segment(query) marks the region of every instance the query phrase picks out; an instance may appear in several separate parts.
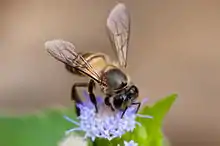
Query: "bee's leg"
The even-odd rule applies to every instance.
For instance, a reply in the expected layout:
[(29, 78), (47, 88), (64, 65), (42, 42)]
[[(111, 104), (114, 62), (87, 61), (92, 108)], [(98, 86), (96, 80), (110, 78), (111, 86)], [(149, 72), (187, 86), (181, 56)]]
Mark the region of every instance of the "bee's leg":
[(122, 119), (124, 115), (128, 108), (129, 107), (126, 107), (121, 116)]
[(79, 95), (78, 96), (77, 88), (80, 87), (88, 87), (89, 85), (89, 83), (85, 82), (81, 82), (83, 83), (76, 83), (72, 86), (71, 99), (78, 103), (81, 103), (81, 99)]
[[(139, 111), (141, 104), (140, 102), (136, 102), (131, 104), (132, 105), (137, 105), (137, 108), (135, 113), (137, 113)], [(129, 107), (126, 107), (121, 116), (122, 119), (125, 113), (128, 108)]]
[(93, 92), (94, 86), (95, 88), (95, 84), (94, 80), (90, 80), (88, 90), (91, 102), (94, 104), (96, 111), (97, 114), (98, 112), (97, 101), (94, 93)]
[(137, 105), (136, 113), (139, 111), (141, 104), (140, 102), (134, 102), (136, 103), (132, 103), (132, 105)]
[[(73, 100), (77, 103), (75, 104), (80, 103), (82, 102), (80, 97), (77, 91), (77, 88), (80, 87), (88, 87), (89, 85), (89, 83), (84, 82), (82, 83), (76, 83), (72, 86), (71, 99), (72, 100)], [(76, 105), (76, 112), (79, 117), (80, 113), (80, 109), (79, 108), (78, 109)]]
[(115, 110), (110, 102), (110, 96), (106, 96), (105, 99), (105, 103), (108, 107), (109, 105), (111, 109), (113, 111), (115, 111)]

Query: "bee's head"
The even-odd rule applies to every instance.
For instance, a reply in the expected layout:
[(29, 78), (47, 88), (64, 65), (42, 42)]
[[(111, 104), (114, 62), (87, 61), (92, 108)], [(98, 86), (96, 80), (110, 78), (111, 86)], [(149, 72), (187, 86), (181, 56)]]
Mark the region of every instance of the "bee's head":
[(134, 85), (132, 85), (130, 86), (116, 95), (113, 99), (113, 103), (115, 108), (118, 109), (123, 110), (127, 107), (131, 105), (134, 100), (138, 97), (139, 93), (138, 88)]

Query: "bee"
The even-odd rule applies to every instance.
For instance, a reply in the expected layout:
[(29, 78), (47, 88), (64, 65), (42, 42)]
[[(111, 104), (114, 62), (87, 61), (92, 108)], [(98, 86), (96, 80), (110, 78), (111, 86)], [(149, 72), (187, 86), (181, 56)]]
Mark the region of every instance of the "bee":
[(105, 104), (110, 107), (113, 111), (118, 110), (123, 111), (121, 118), (128, 108), (132, 105), (137, 105), (136, 113), (139, 110), (141, 103), (137, 101), (139, 91), (136, 85), (131, 82), (129, 75), (125, 73), (125, 69), (127, 65), (128, 48), (129, 44), (130, 32), (130, 16), (128, 11), (126, 7), (123, 3), (118, 3), (110, 12), (107, 19), (106, 27), (108, 36), (112, 46), (116, 54), (117, 58), (117, 62), (112, 61), (109, 56), (103, 53), (95, 53), (89, 52), (83, 53), (77, 52), (74, 45), (70, 42), (65, 41), (60, 39), (48, 41), (45, 43), (45, 47), (49, 54), (59, 61), (65, 64), (66, 69), (73, 74), (89, 78), (89, 82), (75, 83), (72, 88), (72, 99), (77, 103), (82, 102), (77, 93), (77, 88), (82, 87), (87, 87), (91, 102), (93, 103), (97, 113), (98, 111), (97, 103), (93, 89), (94, 90), (95, 86), (98, 84), (102, 92), (105, 96)]

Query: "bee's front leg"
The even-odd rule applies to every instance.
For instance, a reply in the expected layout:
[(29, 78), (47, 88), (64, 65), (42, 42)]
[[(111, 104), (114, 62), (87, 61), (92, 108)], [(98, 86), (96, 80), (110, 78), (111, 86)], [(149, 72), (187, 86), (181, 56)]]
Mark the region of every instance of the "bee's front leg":
[(128, 108), (129, 107), (126, 107), (121, 116), (122, 119), (123, 117), (126, 112)]
[(132, 103), (132, 105), (137, 105), (136, 113), (139, 111), (141, 104), (140, 102), (134, 102), (136, 103)]
[[(137, 108), (135, 112), (136, 113), (139, 111), (141, 104), (140, 102), (136, 102), (131, 104), (132, 105), (137, 105)], [(126, 107), (121, 116), (122, 119), (124, 115), (128, 108), (129, 107)]]
[(116, 111), (115, 110), (112, 105), (110, 101), (111, 95), (107, 95), (105, 98), (105, 104), (110, 107), (112, 111)]
[(94, 104), (96, 111), (97, 114), (98, 112), (97, 101), (94, 93), (93, 90), (95, 86), (95, 84), (94, 80), (90, 80), (88, 88), (88, 90), (91, 102)]

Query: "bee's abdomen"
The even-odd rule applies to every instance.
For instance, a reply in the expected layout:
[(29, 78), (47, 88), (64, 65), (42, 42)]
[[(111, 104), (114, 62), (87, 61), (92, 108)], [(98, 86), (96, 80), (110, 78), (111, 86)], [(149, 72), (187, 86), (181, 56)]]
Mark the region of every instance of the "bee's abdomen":
[(103, 70), (109, 63), (109, 59), (107, 55), (100, 53), (86, 53), (84, 54), (83, 55), (83, 56), (86, 60), (93, 68), (97, 73), (101, 75), (101, 74)]
[[(75, 75), (80, 76), (86, 76), (84, 74), (73, 67), (69, 66), (71, 65), (65, 64), (65, 67), (67, 71)], [(88, 56), (90, 54), (88, 53), (84, 54), (87, 55), (85, 56), (82, 57), (86, 58), (86, 56)], [(78, 53), (81, 54), (83, 53)]]
[[(98, 73), (101, 74), (102, 71), (109, 62), (109, 58), (105, 54), (99, 53), (93, 53), (87, 52), (89, 53), (78, 53), (81, 54), (84, 59), (92, 66), (93, 70), (94, 70)], [(87, 76), (85, 75), (81, 72), (80, 72), (74, 68), (68, 65), (66, 65), (66, 69), (71, 73), (79, 76)], [(85, 70), (86, 73), (91, 74), (87, 71), (89, 70)]]
[(80, 76), (84, 76), (84, 74), (83, 74), (74, 68), (70, 66), (67, 64), (65, 64), (65, 67), (67, 71), (75, 75)]

